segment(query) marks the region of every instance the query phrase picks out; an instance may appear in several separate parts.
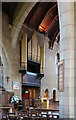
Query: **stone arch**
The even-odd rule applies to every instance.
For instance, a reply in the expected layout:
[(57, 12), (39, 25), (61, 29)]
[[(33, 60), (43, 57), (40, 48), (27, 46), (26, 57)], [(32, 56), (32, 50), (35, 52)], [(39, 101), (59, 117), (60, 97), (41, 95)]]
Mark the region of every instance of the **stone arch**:
[(13, 20), (13, 26), (11, 34), (12, 40), (12, 46), (15, 47), (16, 45), (17, 40), (20, 30), (25, 19), (30, 11), (36, 3), (37, 2), (26, 2), (22, 5), (21, 10), (19, 7), (19, 11), (18, 15), (16, 12), (17, 12), (17, 8), (16, 10), (14, 15), (16, 15), (17, 14), (17, 16), (15, 18), (15, 20)]
[(52, 97), (51, 96), (51, 93), (49, 88), (45, 88), (44, 91), (44, 97), (46, 97), (45, 94), (45, 92), (49, 91), (48, 92), (48, 98)]
[[(10, 67), (10, 62), (7, 54), (4, 46), (2, 44), (2, 61), (5, 66), (7, 64), (7, 65), (9, 69), (10, 70), (11, 70)], [(3, 59), (5, 56), (5, 60)], [(5, 63), (6, 63), (6, 64), (5, 64)]]

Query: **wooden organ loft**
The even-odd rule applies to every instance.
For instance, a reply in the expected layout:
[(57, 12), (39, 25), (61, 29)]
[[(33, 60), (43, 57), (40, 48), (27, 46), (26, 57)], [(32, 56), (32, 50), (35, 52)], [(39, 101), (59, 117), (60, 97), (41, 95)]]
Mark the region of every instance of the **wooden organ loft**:
[[(20, 42), (20, 63), (21, 69), (19, 70), (20, 74), (21, 72), (23, 77), (24, 74), (27, 74), (27, 72), (35, 73), (38, 79), (38, 76), (40, 80), (44, 75), (42, 74), (44, 71), (44, 46), (45, 48), (44, 43), (40, 49), (40, 47), (37, 41), (38, 40), (35, 40), (32, 36), (32, 39), (28, 40), (27, 37), (26, 33), (25, 35), (21, 41)], [(34, 34), (35, 36), (35, 31)]]
[[(23, 103), (23, 106), (27, 106), (25, 105), (26, 101), (28, 101), (27, 99), (38, 99), (40, 95), (41, 79), (43, 77), (44, 77), (43, 71), (44, 69), (44, 46), (45, 48), (44, 43), (40, 49), (40, 47), (38, 43), (36, 37), (35, 39), (36, 32), (34, 32), (31, 39), (29, 40), (28, 41), (27, 36), (26, 32), (25, 34), (20, 42), (20, 63), (21, 69), (19, 71), (22, 75), (22, 98), (24, 102), (25, 100), (25, 103)], [(25, 95), (28, 90), (29, 95), (28, 96), (30, 97), (24, 97), (27, 95)], [(28, 103), (30, 102), (26, 102)]]

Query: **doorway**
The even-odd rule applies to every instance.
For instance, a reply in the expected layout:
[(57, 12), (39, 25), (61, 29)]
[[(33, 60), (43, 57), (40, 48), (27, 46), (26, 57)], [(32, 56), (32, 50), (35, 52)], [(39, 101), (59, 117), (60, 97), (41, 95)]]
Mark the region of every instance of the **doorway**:
[(56, 101), (56, 90), (54, 88), (53, 93), (53, 101)]

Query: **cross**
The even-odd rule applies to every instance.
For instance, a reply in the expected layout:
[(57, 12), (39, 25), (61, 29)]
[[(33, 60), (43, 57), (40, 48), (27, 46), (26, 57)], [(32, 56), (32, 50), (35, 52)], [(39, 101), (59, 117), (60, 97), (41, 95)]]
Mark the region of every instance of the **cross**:
[(8, 84), (10, 77), (8, 76), (4, 78), (8, 79), (7, 80), (7, 84)]

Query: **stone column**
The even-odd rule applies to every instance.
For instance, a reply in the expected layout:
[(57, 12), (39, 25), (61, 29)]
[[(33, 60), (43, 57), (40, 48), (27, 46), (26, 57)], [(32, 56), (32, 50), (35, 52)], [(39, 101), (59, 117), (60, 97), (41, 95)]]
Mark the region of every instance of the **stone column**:
[(74, 7), (75, 7), (74, 10), (74, 60), (75, 58), (74, 63), (74, 68), (75, 66), (74, 75), (75, 75), (74, 78), (75, 78), (74, 81), (74, 116), (76, 119), (76, 0), (75, 0)]
[(75, 76), (76, 76), (74, 73), (76, 67), (75, 67), (74, 63), (76, 60), (75, 55), (74, 57), (75, 50), (74, 41), (75, 43), (74, 28), (74, 2), (58, 2), (59, 19), (60, 27), (60, 60), (63, 60), (63, 58), (65, 63), (64, 68), (64, 91), (62, 92), (60, 92), (59, 111), (60, 109), (60, 118), (73, 118), (75, 117), (74, 112), (75, 114), (75, 101), (74, 103), (75, 99), (74, 99), (75, 97), (74, 92), (76, 88), (75, 87), (76, 85), (74, 85), (75, 80)]
[[(0, 0), (0, 56), (2, 59), (2, 2)], [(0, 107), (2, 107), (2, 88), (0, 88)], [(2, 81), (2, 76), (1, 69), (1, 65), (0, 67), (0, 81)], [(0, 119), (2, 119), (2, 108), (0, 108)], [(2, 83), (0, 82), (1, 83), (0, 86), (2, 86)]]

